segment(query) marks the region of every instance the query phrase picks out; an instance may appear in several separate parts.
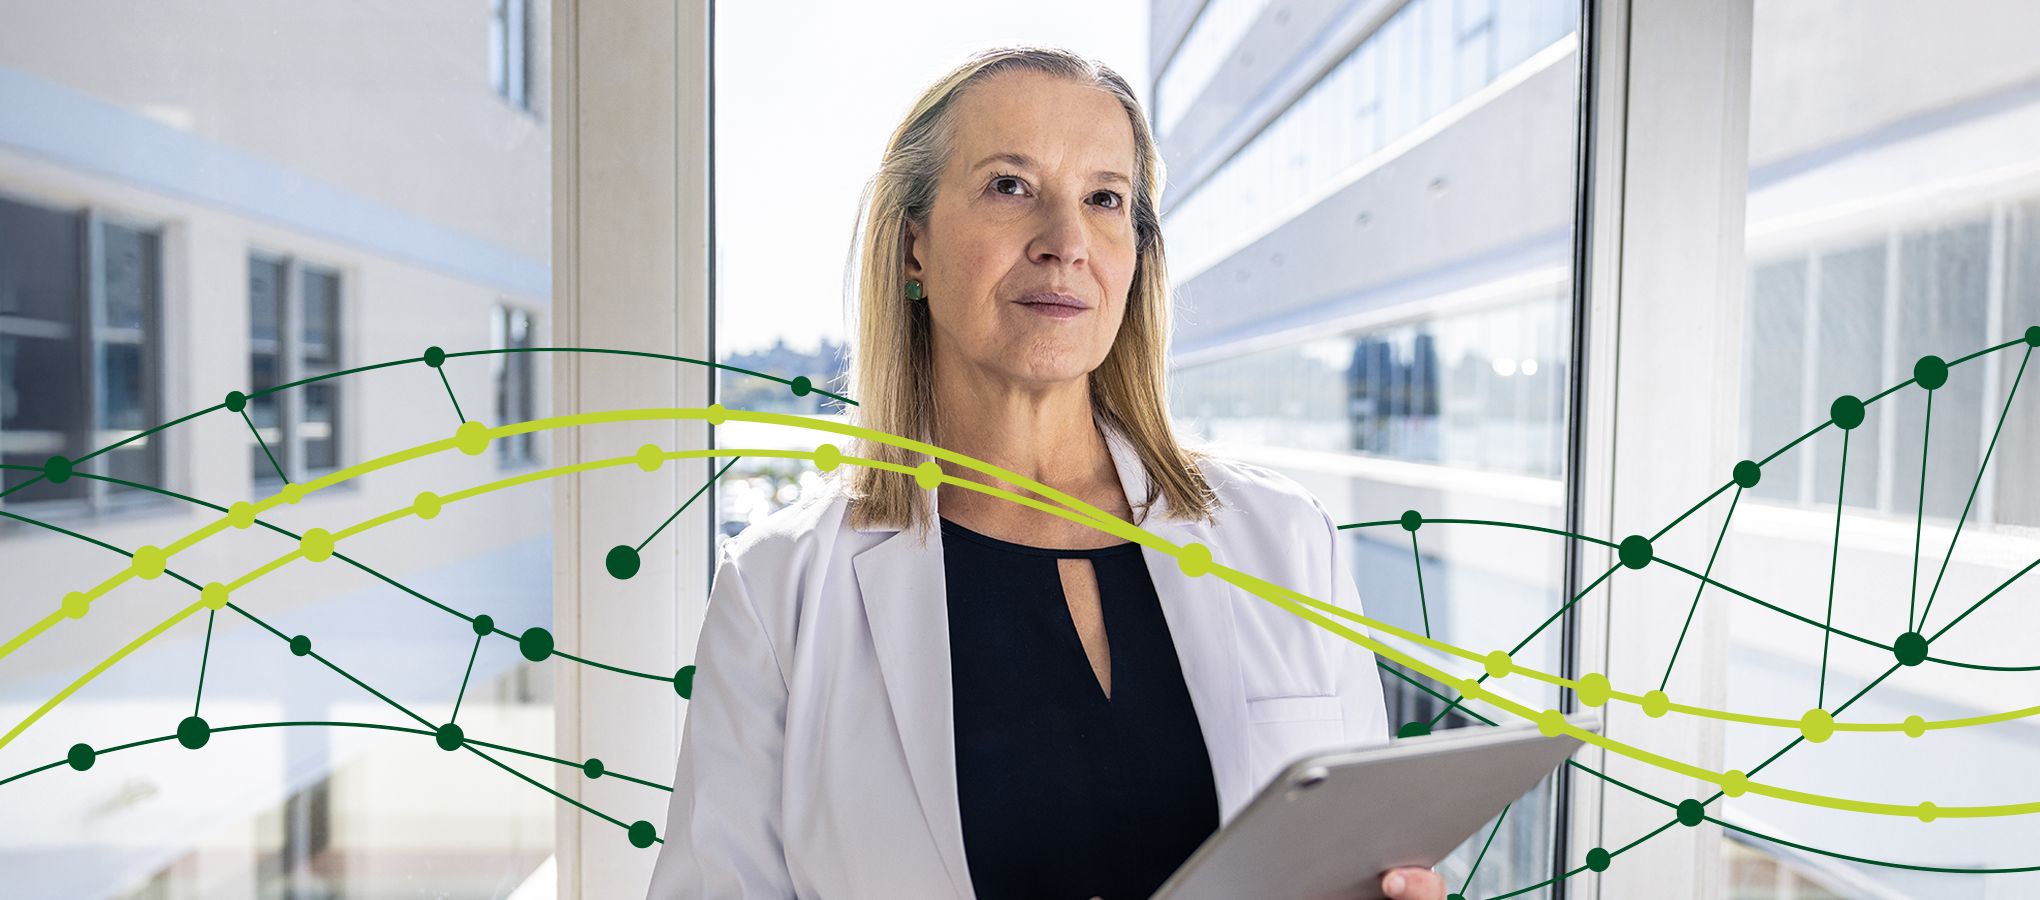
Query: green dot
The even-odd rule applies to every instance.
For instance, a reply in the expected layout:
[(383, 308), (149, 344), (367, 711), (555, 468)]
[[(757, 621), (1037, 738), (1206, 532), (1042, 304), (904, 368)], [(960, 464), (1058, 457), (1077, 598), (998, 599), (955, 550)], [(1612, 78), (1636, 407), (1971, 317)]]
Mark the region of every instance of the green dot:
[(73, 465), (72, 461), (60, 455), (53, 455), (46, 460), (43, 470), (44, 477), (53, 484), (61, 484), (68, 480), (73, 473)]
[(1563, 713), (1555, 709), (1546, 709), (1537, 715), (1536, 722), (1539, 732), (1546, 737), (1554, 737), (1566, 731), (1567, 724)]
[(194, 715), (183, 719), (178, 726), (176, 732), (179, 743), (186, 748), (196, 750), (208, 744), (211, 729), (205, 719)]
[(1452, 893), (1447, 895), (1447, 900), (1465, 900), (1464, 896), (1458, 893)]
[(1842, 395), (1831, 403), (1831, 418), (1838, 427), (1844, 430), (1851, 430), (1862, 424), (1865, 414), (1865, 407), (1860, 399), (1852, 395)]
[(1632, 569), (1643, 569), (1653, 560), (1653, 548), (1651, 540), (1641, 535), (1632, 535), (1623, 539), (1618, 546), (1618, 556), (1622, 565)]
[(253, 504), (245, 501), (237, 501), (229, 507), (227, 518), (229, 525), (238, 529), (245, 529), (252, 526), (256, 518), (256, 514)]
[(697, 671), (696, 666), (691, 664), (682, 667), (677, 670), (672, 680), (677, 694), (682, 698), (691, 699), (694, 679)]
[(824, 443), (816, 448), (814, 458), (815, 466), (821, 471), (826, 472), (833, 471), (841, 462), (842, 457), (840, 449), (832, 444)]
[(1914, 368), (1914, 380), (1923, 388), (1929, 391), (1938, 389), (1946, 383), (1949, 372), (1949, 365), (1939, 357), (1927, 354), (1917, 361)]
[(1755, 487), (1761, 479), (1761, 467), (1756, 462), (1749, 460), (1743, 460), (1734, 465), (1732, 475), (1734, 482), (1740, 487), (1746, 489)]
[(303, 657), (309, 655), (312, 649), (312, 643), (310, 637), (303, 635), (296, 635), (289, 640), (289, 648), (291, 653), (296, 656)]
[(224, 403), (225, 408), (231, 412), (239, 413), (245, 410), (248, 397), (240, 391), (231, 391), (225, 395)]
[(602, 776), (605, 771), (604, 763), (598, 758), (592, 757), (585, 761), (581, 768), (587, 778), (592, 779), (596, 779)]
[(527, 659), (534, 662), (542, 661), (551, 655), (554, 649), (554, 640), (550, 632), (541, 627), (532, 627), (524, 632), (519, 638), (520, 653)]
[(790, 386), (792, 394), (798, 397), (808, 395), (812, 390), (812, 383), (810, 378), (806, 376), (798, 376), (791, 380)]
[(1907, 717), (1902, 723), (1903, 731), (1908, 737), (1917, 738), (1923, 736), (1926, 730), (1926, 722), (1922, 716), (1915, 714)]
[(1934, 821), (1938, 814), (1936, 805), (1930, 801), (1924, 801), (1919, 804), (1916, 816), (1923, 822), (1930, 822)]
[(1400, 517), (1399, 521), (1402, 528), (1407, 531), (1414, 532), (1420, 528), (1423, 522), (1423, 516), (1416, 510), (1406, 510)]
[(82, 618), (89, 612), (90, 601), (84, 593), (76, 591), (66, 592), (61, 604), (61, 609), (64, 615), (74, 619)]
[(713, 425), (719, 426), (727, 422), (727, 410), (721, 403), (712, 403), (706, 409), (706, 419)]
[(67, 762), (75, 771), (85, 771), (91, 768), (96, 761), (96, 751), (89, 745), (83, 742), (72, 745), (67, 754)]
[(278, 495), (285, 504), (296, 504), (304, 497), (305, 489), (303, 485), (296, 483), (288, 483), (281, 488)]
[(1670, 700), (1667, 694), (1661, 690), (1652, 690), (1643, 695), (1640, 705), (1644, 713), (1651, 718), (1660, 718), (1668, 712), (1670, 707)]
[(1918, 666), (1928, 657), (1928, 640), (1917, 631), (1910, 631), (1898, 637), (1894, 644), (1894, 653), (1899, 663), (1905, 666)]
[(1822, 709), (1816, 708), (1805, 712), (1800, 721), (1800, 729), (1806, 740), (1815, 743), (1822, 743), (1834, 734), (1835, 724), (1831, 714)]
[(635, 463), (642, 471), (649, 472), (655, 471), (662, 465), (664, 457), (663, 449), (654, 443), (647, 443), (638, 448), (635, 454)]
[(1431, 734), (1431, 725), (1425, 721), (1411, 721), (1405, 723), (1398, 728), (1397, 737), (1406, 738), (1425, 736)]
[(490, 441), (487, 425), (477, 420), (471, 420), (464, 423), (457, 428), (455, 436), (456, 445), (463, 454), (477, 456), (485, 452)]
[(434, 518), (443, 510), (443, 500), (435, 492), (425, 491), (418, 494), (414, 499), (412, 506), (413, 512), (421, 519), (429, 520)]
[(1596, 672), (1587, 674), (1579, 680), (1576, 693), (1581, 703), (1590, 707), (1599, 707), (1607, 702), (1612, 692), (1609, 680), (1604, 674)]
[(1506, 651), (1496, 650), (1486, 655), (1483, 660), (1483, 666), (1486, 673), (1489, 677), (1499, 679), (1507, 676), (1512, 670), (1512, 661), (1510, 656)]
[(629, 545), (617, 545), (609, 550), (605, 558), (605, 566), (608, 573), (617, 580), (628, 580), (640, 570), (641, 560), (637, 550)]
[(1589, 850), (1586, 856), (1586, 864), (1590, 870), (1598, 873), (1606, 871), (1611, 863), (1611, 857), (1608, 851), (1603, 848), (1596, 847)]
[(1199, 543), (1184, 544), (1178, 554), (1178, 564), (1182, 572), (1189, 577), (1200, 577), (1209, 571), (1212, 559), (1209, 548)]
[(165, 571), (166, 555), (161, 548), (151, 545), (145, 545), (134, 550), (131, 564), (136, 576), (145, 580), (155, 579)]
[(484, 636), (493, 633), (495, 627), (493, 618), (486, 614), (479, 614), (471, 621), (471, 628), (477, 636)]
[(632, 845), (639, 848), (649, 848), (656, 838), (656, 832), (654, 826), (648, 821), (640, 820), (631, 824), (628, 829), (628, 836)]
[(229, 599), (229, 591), (224, 584), (217, 582), (209, 582), (201, 588), (201, 601), (203, 605), (212, 610), (222, 610), (227, 606)]
[(1723, 793), (1730, 797), (1738, 797), (1747, 792), (1749, 782), (1746, 774), (1739, 770), (1730, 770), (1724, 773), (1720, 783)]
[(2028, 328), (2025, 332), (2025, 342), (2031, 347), (2040, 348), (2040, 325), (2036, 325)]
[(439, 727), (435, 733), (435, 739), (437, 744), (441, 749), (449, 752), (459, 749), (464, 741), (464, 733), (460, 726), (450, 722)]
[(940, 484), (942, 477), (942, 470), (937, 462), (930, 460), (922, 463), (916, 467), (915, 476), (918, 485), (923, 489), (931, 489)]
[(314, 527), (306, 530), (300, 540), (302, 556), (309, 562), (322, 562), (329, 558), (333, 552), (334, 540), (331, 533), (321, 528)]
[(442, 366), (446, 358), (446, 352), (440, 347), (435, 345), (427, 348), (423, 354), (423, 360), (429, 366), (435, 368)]
[(1698, 800), (1689, 798), (1680, 802), (1678, 806), (1678, 822), (1688, 827), (1697, 827), (1704, 819), (1704, 807)]

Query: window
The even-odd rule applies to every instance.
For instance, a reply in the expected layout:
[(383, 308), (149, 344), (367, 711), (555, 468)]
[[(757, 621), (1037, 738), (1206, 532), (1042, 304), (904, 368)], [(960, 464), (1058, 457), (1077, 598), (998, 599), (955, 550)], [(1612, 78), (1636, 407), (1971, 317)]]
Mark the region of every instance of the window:
[[(493, 356), (496, 403), (494, 425), (528, 421), (534, 418), (536, 407), (533, 353), (507, 352)], [(497, 306), (492, 315), (492, 348), (500, 350), (520, 350), (532, 348), (534, 336), (532, 314), (509, 306)], [(537, 461), (535, 435), (527, 432), (499, 438), (492, 442), (496, 448), (499, 462), (505, 466), (529, 464)]]
[(339, 467), (341, 431), (340, 386), (337, 381), (316, 383), (272, 394), (261, 392), (341, 369), (341, 276), (337, 271), (303, 264), (293, 259), (255, 254), (249, 258), (250, 398), (246, 411), (254, 433), (250, 448), (254, 479), (267, 490), (274, 490), (282, 481), (299, 482)]
[(521, 110), (529, 110), (527, 51), (528, 45), (528, 0), (491, 0), (488, 64), (491, 88), (514, 107)]
[[(160, 238), (155, 232), (112, 222), (95, 210), (63, 211), (0, 198), (0, 463), (40, 468), (52, 455), (74, 458), (132, 436), (160, 420), (159, 371)], [(75, 477), (60, 484), (44, 481), (9, 498), (8, 505), (50, 503), (94, 510), (151, 500), (152, 494), (93, 479)], [(152, 485), (162, 481), (161, 441), (153, 437), (139, 439), (84, 463), (79, 471)], [(6, 488), (35, 477), (33, 470), (0, 469)]]

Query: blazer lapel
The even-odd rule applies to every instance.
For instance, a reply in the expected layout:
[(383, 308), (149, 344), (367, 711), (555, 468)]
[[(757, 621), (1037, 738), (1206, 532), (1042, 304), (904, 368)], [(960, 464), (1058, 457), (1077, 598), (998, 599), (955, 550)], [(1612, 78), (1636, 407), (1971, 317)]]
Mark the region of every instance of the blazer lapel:
[[(921, 811), (958, 897), (971, 897), (957, 795), (946, 583), (940, 528), (930, 525), (924, 542), (902, 529), (852, 560), (881, 673)], [(1227, 583), (1212, 577), (1190, 578), (1182, 572), (1174, 557), (1150, 546), (1141, 551), (1168, 623), (1211, 764), (1223, 819), (1228, 819), (1249, 798), (1244, 687)], [(1124, 492), (1135, 505), (1146, 497), (1149, 479), (1134, 447), (1115, 427), (1098, 419)], [(1209, 526), (1162, 520), (1167, 500), (1159, 499), (1144, 521), (1137, 512), (1135, 522), (1173, 545), (1195, 540), (1212, 546)], [(930, 523), (939, 515), (936, 489), (926, 491)]]

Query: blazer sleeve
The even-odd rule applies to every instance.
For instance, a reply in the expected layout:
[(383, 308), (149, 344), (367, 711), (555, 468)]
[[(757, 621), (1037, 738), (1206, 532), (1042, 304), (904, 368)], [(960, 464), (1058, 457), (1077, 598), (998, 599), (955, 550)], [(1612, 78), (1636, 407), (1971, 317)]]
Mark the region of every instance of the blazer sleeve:
[[(1319, 627), (1318, 634), (1330, 644), (1336, 670), (1337, 691), (1343, 711), (1345, 740), (1353, 744), (1387, 742), (1390, 738), (1384, 693), (1375, 654), (1365, 647)], [(1312, 502), (1322, 522), (1329, 548), (1321, 558), (1329, 560), (1329, 590), (1320, 596), (1351, 612), (1365, 614), (1354, 576), (1353, 556), (1349, 539), (1338, 531), (1337, 525), (1319, 500), (1312, 496)], [(1372, 636), (1371, 629), (1347, 619), (1341, 623), (1356, 631)]]
[(663, 845), (655, 864), (647, 900), (697, 900), (701, 898), (794, 898), (782, 842), (781, 766), (788, 690), (774, 648), (757, 613), (731, 550), (734, 540), (723, 544), (695, 654), (696, 675), (683, 726), (676, 774)]

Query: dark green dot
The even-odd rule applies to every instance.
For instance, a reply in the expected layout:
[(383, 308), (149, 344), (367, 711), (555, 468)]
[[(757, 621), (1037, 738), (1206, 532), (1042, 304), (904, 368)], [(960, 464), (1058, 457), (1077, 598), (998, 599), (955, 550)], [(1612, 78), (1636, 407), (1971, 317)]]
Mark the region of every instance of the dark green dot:
[(96, 752), (90, 745), (83, 743), (77, 743), (70, 748), (67, 754), (67, 762), (74, 770), (83, 771), (90, 769), (96, 761)]
[(1423, 516), (1417, 510), (1408, 510), (1400, 516), (1400, 524), (1403, 529), (1410, 532), (1415, 532), (1422, 526)]
[(431, 367), (437, 368), (443, 365), (447, 355), (443, 349), (436, 345), (428, 347), (424, 352), (423, 357), (426, 364)]
[(641, 559), (636, 549), (628, 545), (617, 545), (609, 550), (605, 559), (605, 566), (610, 575), (619, 580), (628, 580), (640, 570)]
[(435, 737), (436, 743), (442, 750), (451, 751), (459, 749), (464, 741), (464, 733), (460, 726), (454, 723), (447, 723), (436, 730)]
[(1428, 722), (1420, 721), (1410, 721), (1400, 726), (1397, 731), (1397, 737), (1402, 738), (1420, 737), (1431, 734), (1431, 727)]
[(472, 630), (479, 636), (485, 636), (493, 632), (495, 625), (492, 617), (486, 614), (479, 614), (472, 621)]
[(1465, 900), (1462, 894), (1455, 893), (1447, 894), (1447, 900)]
[(73, 473), (73, 466), (72, 461), (60, 455), (48, 457), (43, 469), (44, 475), (51, 484), (61, 484), (68, 480)]
[(633, 846), (640, 848), (649, 848), (656, 838), (656, 832), (654, 826), (648, 821), (640, 820), (635, 822), (628, 827), (628, 837)]
[(1595, 872), (1603, 872), (1607, 870), (1611, 862), (1611, 857), (1608, 851), (1603, 848), (1595, 847), (1586, 853), (1586, 863), (1589, 869)]
[(1831, 405), (1831, 418), (1838, 427), (1844, 430), (1851, 430), (1862, 424), (1865, 414), (1865, 407), (1861, 400), (1851, 395), (1841, 395)]
[(683, 698), (691, 699), (694, 678), (696, 671), (696, 665), (686, 665), (677, 670), (673, 678), (676, 693)]
[(209, 741), (210, 727), (204, 719), (194, 715), (183, 719), (179, 724), (176, 732), (178, 741), (186, 748), (195, 750), (203, 747)]
[(312, 644), (310, 639), (304, 635), (298, 635), (291, 638), (289, 642), (289, 647), (292, 654), (302, 657), (307, 655), (311, 652)]
[(246, 395), (239, 391), (231, 391), (225, 396), (224, 405), (231, 412), (240, 413), (245, 409), (247, 401)]
[(519, 648), (522, 655), (530, 661), (542, 661), (552, 654), (554, 647), (553, 636), (543, 627), (534, 627), (525, 631), (519, 638)]
[(1755, 461), (1744, 460), (1735, 464), (1732, 474), (1734, 482), (1739, 486), (1745, 489), (1756, 487), (1761, 478), (1761, 468)]
[(1930, 391), (1938, 389), (1946, 383), (1949, 370), (1948, 364), (1938, 356), (1928, 355), (1920, 358), (1916, 363), (1914, 369), (1915, 381), (1923, 388)]
[(1894, 644), (1894, 652), (1898, 661), (1904, 666), (1917, 666), (1925, 660), (1928, 654), (1928, 641), (1921, 633), (1910, 631), (1898, 637)]
[(790, 387), (794, 396), (805, 396), (812, 391), (812, 384), (811, 379), (806, 376), (798, 376), (791, 380)]
[(1686, 799), (1679, 804), (1677, 817), (1680, 824), (1690, 827), (1698, 826), (1704, 819), (1704, 807), (1697, 799)]
[(596, 779), (602, 776), (605, 771), (604, 765), (600, 759), (591, 757), (580, 767), (588, 779)]
[(1641, 535), (1632, 535), (1623, 539), (1618, 546), (1618, 554), (1621, 564), (1632, 569), (1643, 569), (1653, 560), (1653, 548), (1651, 540)]
[(2031, 347), (2040, 347), (2040, 325), (2028, 327), (2025, 333), (2025, 342)]

